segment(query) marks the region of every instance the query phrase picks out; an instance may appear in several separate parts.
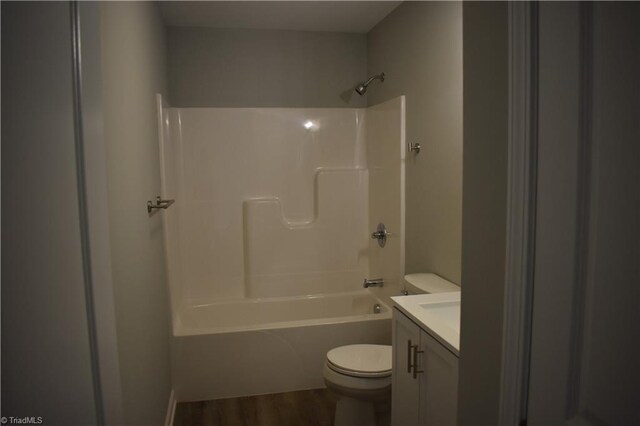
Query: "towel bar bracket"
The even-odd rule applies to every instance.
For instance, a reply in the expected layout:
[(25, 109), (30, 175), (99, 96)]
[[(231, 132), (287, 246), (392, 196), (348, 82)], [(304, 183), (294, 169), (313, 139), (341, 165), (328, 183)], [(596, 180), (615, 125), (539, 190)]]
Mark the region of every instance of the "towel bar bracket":
[(154, 204), (151, 200), (147, 201), (147, 211), (150, 216), (160, 209), (166, 209), (172, 205), (176, 201), (173, 199), (163, 199), (159, 196), (157, 196)]

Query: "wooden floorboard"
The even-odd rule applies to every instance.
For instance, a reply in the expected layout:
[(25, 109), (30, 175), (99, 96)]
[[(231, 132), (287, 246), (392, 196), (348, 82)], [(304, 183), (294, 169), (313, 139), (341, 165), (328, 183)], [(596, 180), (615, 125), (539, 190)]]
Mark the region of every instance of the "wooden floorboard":
[(326, 389), (314, 389), (314, 390), (290, 392), (285, 393), (194, 402), (177, 403), (173, 426), (329, 426), (333, 425), (336, 401), (333, 395)]

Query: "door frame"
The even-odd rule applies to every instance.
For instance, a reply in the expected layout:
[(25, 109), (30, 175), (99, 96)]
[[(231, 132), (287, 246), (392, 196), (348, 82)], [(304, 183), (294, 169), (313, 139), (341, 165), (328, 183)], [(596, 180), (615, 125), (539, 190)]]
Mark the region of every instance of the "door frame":
[(121, 424), (123, 420), (123, 399), (120, 372), (113, 282), (112, 277), (106, 161), (106, 148), (104, 140), (100, 19), (100, 3), (71, 1), (70, 5), (74, 82), (74, 94), (76, 169), (78, 184), (79, 214), (81, 231), (85, 294), (92, 362), (97, 424)]
[[(501, 425), (527, 424), (532, 342), (534, 279), (536, 251), (536, 219), (538, 188), (538, 96), (540, 85), (538, 72), (540, 51), (538, 42), (540, 35), (539, 4), (531, 2), (511, 2), (509, 6), (509, 100), (507, 230), (501, 384), (499, 415)], [(572, 330), (566, 356), (570, 359), (569, 378), (562, 391), (565, 397), (567, 417), (578, 413), (580, 352), (583, 334), (581, 321), (584, 311), (585, 296), (584, 277), (586, 270), (586, 248), (588, 213), (588, 188), (590, 176), (589, 154), (590, 146), (590, 95), (592, 48), (592, 4), (584, 4), (574, 12), (579, 22), (579, 48), (580, 63), (579, 86), (575, 94), (579, 102), (577, 138), (582, 143), (577, 152), (577, 170), (576, 183), (578, 212), (575, 219), (576, 235), (574, 261), (575, 283), (570, 291), (574, 302), (569, 317), (565, 319)]]
[(537, 177), (537, 146), (538, 40), (538, 4), (531, 2), (508, 2), (509, 63), (509, 86), (507, 228), (504, 307), (503, 316), (503, 335), (501, 388), (499, 414), (499, 425), (510, 425), (521, 424), (526, 421), (530, 354), (535, 248)]

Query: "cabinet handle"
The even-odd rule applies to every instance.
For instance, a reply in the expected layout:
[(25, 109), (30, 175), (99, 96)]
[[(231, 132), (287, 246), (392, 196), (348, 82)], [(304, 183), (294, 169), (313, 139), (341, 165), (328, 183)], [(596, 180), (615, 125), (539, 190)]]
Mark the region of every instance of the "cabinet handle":
[(411, 356), (412, 348), (413, 348), (411, 340), (409, 338), (408, 342), (407, 351), (407, 373), (410, 373), (412, 368), (411, 360), (412, 354)]
[(418, 354), (424, 353), (424, 351), (420, 350), (418, 350), (418, 345), (414, 345), (413, 348), (414, 348), (413, 357), (413, 366), (412, 364), (413, 370), (413, 378), (416, 379), (418, 373), (422, 373), (425, 371), (421, 370), (418, 370)]

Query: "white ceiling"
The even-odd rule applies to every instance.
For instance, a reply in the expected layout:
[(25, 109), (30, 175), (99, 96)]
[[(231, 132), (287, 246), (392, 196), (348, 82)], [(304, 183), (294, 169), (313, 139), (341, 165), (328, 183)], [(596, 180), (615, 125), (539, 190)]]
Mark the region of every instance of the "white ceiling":
[(366, 33), (402, 2), (400, 1), (241, 1), (160, 1), (159, 6), (163, 19), (168, 26), (189, 26), (223, 28), (265, 29)]

